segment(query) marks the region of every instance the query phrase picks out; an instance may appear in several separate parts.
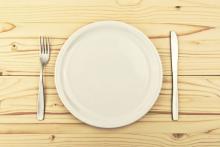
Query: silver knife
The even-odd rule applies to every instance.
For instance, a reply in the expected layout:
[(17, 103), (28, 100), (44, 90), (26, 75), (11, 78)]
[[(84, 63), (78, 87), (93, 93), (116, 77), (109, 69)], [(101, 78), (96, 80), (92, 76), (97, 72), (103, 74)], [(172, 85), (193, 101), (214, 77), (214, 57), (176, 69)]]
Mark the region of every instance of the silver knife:
[(173, 31), (172, 30), (170, 34), (171, 36), (171, 52), (172, 68), (172, 88), (173, 86), (172, 91), (172, 119), (174, 120), (178, 120), (179, 114), (178, 114), (179, 109), (178, 102), (178, 41), (176, 33)]

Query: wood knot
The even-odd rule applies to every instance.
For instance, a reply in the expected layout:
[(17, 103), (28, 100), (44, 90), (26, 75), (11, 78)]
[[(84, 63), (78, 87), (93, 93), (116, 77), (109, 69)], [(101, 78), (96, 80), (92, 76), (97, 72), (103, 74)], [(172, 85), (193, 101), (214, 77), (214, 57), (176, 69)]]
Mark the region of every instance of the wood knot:
[(207, 130), (205, 133), (209, 134), (215, 131), (216, 130), (218, 129), (209, 129), (211, 130)]
[(6, 23), (0, 23), (0, 33), (3, 32), (7, 32), (14, 29), (16, 26), (14, 24), (5, 22)]
[(174, 133), (172, 134), (174, 138), (178, 139), (183, 138), (183, 136), (186, 134), (182, 133)]
[(56, 103), (54, 103), (54, 107), (58, 106), (58, 104)]
[(181, 9), (181, 6), (175, 6), (176, 9), (179, 10)]
[(55, 135), (52, 135), (49, 137), (50, 141), (54, 141), (55, 139)]
[(17, 50), (17, 46), (15, 42), (13, 42), (10, 44), (11, 48), (12, 51), (16, 51)]

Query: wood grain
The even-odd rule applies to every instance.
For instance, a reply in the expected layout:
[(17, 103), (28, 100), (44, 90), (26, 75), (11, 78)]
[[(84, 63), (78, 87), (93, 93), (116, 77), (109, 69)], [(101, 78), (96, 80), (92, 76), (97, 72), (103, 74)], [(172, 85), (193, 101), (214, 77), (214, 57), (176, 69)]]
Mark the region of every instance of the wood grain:
[[(178, 32), (184, 35), (179, 37), (180, 44), (179, 65), (179, 75), (219, 75), (220, 71), (220, 50), (218, 46), (220, 42), (220, 39), (214, 34), (220, 33), (220, 29), (212, 29), (206, 30), (207, 28), (203, 26), (196, 27), (196, 26), (175, 25), (159, 24), (150, 24), (142, 25), (136, 24), (134, 25), (144, 31), (146, 35), (150, 34), (149, 35), (156, 47), (161, 57), (162, 63), (163, 65), (164, 75), (171, 75), (170, 70), (170, 51), (169, 38), (167, 38), (169, 35), (169, 31), (172, 26), (178, 30), (183, 30)], [(24, 28), (19, 29), (19, 28), (14, 29), (14, 34), (9, 32), (4, 32), (5, 35), (0, 41), (0, 48), (1, 46), (0, 55), (1, 60), (0, 63), (0, 71), (2, 75), (39, 75), (39, 70), (40, 66), (38, 52), (39, 54), (39, 41), (38, 37), (47, 29), (44, 28), (50, 28), (45, 34), (50, 34), (51, 38), (52, 50), (50, 61), (47, 67), (46, 74), (49, 75), (54, 75), (55, 61), (61, 47), (66, 40), (69, 35), (81, 25), (77, 25), (73, 26), (66, 24), (63, 28), (59, 30), (59, 25), (51, 25), (46, 23), (41, 26), (42, 29), (38, 30), (36, 24), (31, 24), (27, 25), (23, 24)], [(145, 29), (146, 28), (156, 28), (153, 30), (158, 30), (158, 28), (165, 28), (167, 25), (170, 29), (166, 31), (156, 32)], [(24, 32), (27, 27), (27, 32), (31, 32), (26, 34), (21, 32)], [(33, 32), (30, 30), (34, 30), (37, 32)], [(18, 37), (23, 35), (24, 36), (20, 38)]]
[[(128, 0), (130, 1), (122, 0), (92, 0), (94, 1), (83, 0), (82, 2), (66, 0), (62, 1), (57, 0), (53, 1), (50, 0), (46, 2), (42, 0), (35, 2), (29, 2), (22, 0), (23, 2), (19, 3), (14, 0), (10, 0), (9, 2), (1, 1), (0, 6), (0, 14), (5, 14), (0, 16), (0, 20), (4, 22), (36, 22), (40, 23), (45, 22), (54, 22), (58, 23), (63, 22), (84, 22), (102, 20), (120, 20), (128, 22), (136, 22), (141, 23), (145, 22), (156, 23), (168, 23), (175, 22), (195, 24), (213, 25), (214, 24), (219, 23), (220, 19), (218, 19), (220, 10), (218, 9), (219, 5), (217, 0), (214, 0), (211, 2), (208, 0), (201, 1), (197, 0), (196, 1), (192, 0), (184, 1), (175, 0), (171, 2), (167, 0), (159, 2), (153, 2), (153, 0)], [(13, 5), (10, 3), (14, 3)]]
[[(174, 30), (178, 33), (180, 42), (180, 58), (179, 69), (180, 75), (219, 75), (220, 71), (219, 53), (220, 53), (219, 45), (220, 41), (219, 37), (220, 29), (219, 30), (220, 23), (219, 8), (220, 6), (216, 0), (210, 1), (206, 0), (200, 1), (181, 1), (175, 0), (171, 2), (167, 0), (159, 3), (149, 0), (102, 0), (73, 2), (69, 0), (60, 1), (58, 0), (54, 1), (48, 0), (28, 3), (24, 0), (18, 2), (11, 0), (7, 2), (0, 2), (0, 13), (5, 15), (0, 15), (0, 44), (1, 50), (0, 55), (1, 59), (0, 66), (0, 72), (4, 75), (38, 75), (39, 67), (38, 58), (37, 54), (39, 49), (39, 42), (38, 37), (44, 33), (52, 38), (53, 54), (46, 75), (54, 75), (54, 63), (59, 50), (68, 37), (79, 28), (89, 23), (101, 20), (117, 20), (124, 21), (138, 28), (151, 38), (158, 50), (162, 59), (163, 67), (165, 75), (170, 75), (170, 58), (169, 35), (169, 30)], [(15, 58), (18, 62), (14, 62)]]
[[(74, 146), (72, 145), (81, 146), (106, 146), (104, 145), (113, 146), (141, 146), (139, 147), (153, 146), (157, 147), (164, 146), (198, 147), (203, 146), (219, 146), (219, 121), (215, 120), (210, 121), (202, 122), (179, 122), (181, 123), (173, 122), (157, 122), (159, 123), (151, 122), (139, 122), (129, 126), (121, 128), (113, 129), (101, 129), (83, 125), (81, 124), (37, 124), (33, 125), (29, 124), (1, 124), (0, 145), (13, 146), (17, 145), (19, 146), (23, 145), (38, 146)], [(200, 125), (204, 125), (204, 127), (199, 127)], [(178, 127), (182, 125), (183, 127)], [(26, 128), (25, 130), (22, 128)]]
[[(132, 134), (127, 134), (119, 133), (121, 134), (109, 133), (90, 134), (78, 133), (72, 134), (16, 134), (11, 135), (6, 134), (0, 135), (0, 145), (7, 147), (23, 147), (27, 145), (30, 147), (54, 147), (54, 146), (70, 147), (74, 146), (81, 147), (104, 147), (102, 146), (109, 147), (116, 146), (129, 147), (133, 146), (144, 147), (156, 147), (171, 146), (186, 147), (184, 146), (190, 147), (213, 146), (217, 146), (219, 141), (218, 134), (199, 134), (195, 133), (188, 135), (190, 134), (164, 134), (154, 133), (144, 135), (142, 134), (138, 134), (130, 133)], [(210, 144), (210, 139), (212, 141)]]
[[(48, 76), (45, 78), (46, 82), (45, 89), (46, 87), (46, 117), (45, 121), (41, 122), (36, 120), (36, 107), (38, 88), (38, 76), (2, 76), (0, 79), (0, 119), (0, 123), (79, 123), (79, 121), (72, 117), (69, 113), (64, 107), (62, 103), (57, 95), (54, 82), (54, 77)], [(220, 115), (220, 109), (219, 105), (220, 101), (219, 97), (220, 95), (220, 80), (218, 76), (180, 76), (179, 79), (180, 106), (180, 114), (183, 115), (193, 115), (198, 116), (209, 115), (213, 115), (215, 116)], [(170, 120), (170, 116), (171, 88), (171, 76), (164, 76), (164, 80), (162, 90), (160, 96), (158, 100), (150, 112), (151, 116), (155, 115), (154, 121), (158, 121), (162, 120), (161, 115), (164, 115), (166, 121)], [(151, 118), (147, 115), (140, 121), (146, 121)], [(182, 119), (180, 115), (180, 120)]]
[[(73, 146), (80, 147), (168, 147), (172, 146), (179, 147), (200, 147), (211, 146), (216, 147), (220, 146), (220, 76), (220, 0), (162, 0), (158, 1), (152, 0), (50, 0), (40, 0), (36, 1), (20, 0), (8, 0), (6, 1), (0, 0), (0, 37), (0, 146), (5, 147), (71, 147)], [(125, 127), (114, 129), (101, 129), (92, 127), (84, 124), (71, 115), (65, 108), (57, 95), (54, 82), (54, 70), (56, 58), (62, 46), (69, 36), (78, 29), (86, 24), (104, 20), (114, 20), (123, 21), (136, 27), (149, 37), (156, 46), (161, 58), (163, 66), (164, 78), (162, 90), (158, 100), (150, 112), (137, 122), (131, 125)], [(51, 37), (52, 52), (51, 59), (45, 71), (46, 77), (46, 119), (43, 121), (36, 121), (36, 107), (38, 87), (38, 78), (40, 66), (38, 54), (39, 50), (39, 35), (47, 35)], [(172, 29), (178, 33), (180, 46), (179, 57), (179, 75), (180, 120), (177, 122), (172, 121), (170, 113), (171, 95), (171, 83), (169, 33)]]

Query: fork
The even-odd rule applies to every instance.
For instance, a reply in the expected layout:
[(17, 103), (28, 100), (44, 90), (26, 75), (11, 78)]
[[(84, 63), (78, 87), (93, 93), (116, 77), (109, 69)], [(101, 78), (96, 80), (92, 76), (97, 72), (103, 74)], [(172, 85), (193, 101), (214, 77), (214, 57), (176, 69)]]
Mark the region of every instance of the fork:
[(44, 118), (45, 104), (44, 85), (43, 74), (44, 66), (48, 63), (50, 54), (50, 48), (49, 39), (48, 37), (44, 37), (40, 36), (40, 56), (39, 54), (40, 58), (41, 67), (40, 74), (39, 84), (38, 101), (37, 118), (39, 120), (43, 120)]

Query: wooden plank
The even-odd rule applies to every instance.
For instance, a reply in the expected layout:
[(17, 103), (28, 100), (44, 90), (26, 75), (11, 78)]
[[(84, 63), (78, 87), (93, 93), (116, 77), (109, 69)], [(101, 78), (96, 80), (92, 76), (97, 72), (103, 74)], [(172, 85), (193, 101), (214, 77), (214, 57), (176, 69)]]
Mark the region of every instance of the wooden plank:
[[(16, 39), (31, 39), (35, 38), (36, 39), (41, 35), (45, 34), (54, 38), (66, 39), (79, 28), (93, 22), (89, 22), (82, 23), (78, 22), (70, 23), (67, 22), (63, 23), (22, 23), (4, 22), (0, 22), (0, 39), (5, 39), (9, 38)], [(183, 39), (191, 40), (192, 38), (193, 40), (198, 39), (198, 40), (205, 39), (214, 40), (220, 38), (216, 35), (220, 32), (220, 29), (218, 23), (216, 23), (217, 26), (213, 27), (215, 26), (197, 25), (188, 24), (174, 23), (176, 22), (170, 23), (152, 23), (148, 22), (144, 23), (128, 22), (124, 22), (132, 25), (138, 28), (144, 33), (152, 39), (169, 38), (169, 32), (170, 30), (174, 30), (179, 33), (178, 34), (179, 36), (184, 37)], [(200, 35), (203, 34), (202, 36)]]
[[(220, 29), (220, 4), (218, 0), (165, 0), (161, 1), (149, 0), (64, 0), (40, 0), (36, 1), (20, 0), (9, 0), (0, 2), (0, 36), (0, 146), (7, 147), (15, 147), (25, 146), (34, 147), (38, 146), (47, 147), (57, 146), (62, 147), (97, 147), (102, 146), (111, 147), (116, 146), (129, 147), (133, 146), (144, 147), (151, 147), (172, 146), (185, 147), (220, 146), (220, 109), (219, 105), (220, 101), (220, 77), (220, 51), (219, 47), (220, 41), (219, 37)], [(100, 20), (119, 20), (133, 25), (138, 28), (151, 39), (157, 48), (162, 60), (164, 75), (163, 87), (160, 96), (158, 100), (150, 112), (137, 122), (131, 125), (125, 127), (114, 129), (105, 129), (95, 128), (82, 123), (69, 113), (64, 106), (57, 95), (53, 79), (55, 62), (56, 58), (61, 47), (68, 37), (79, 28), (89, 23), (98, 21)], [(44, 121), (36, 121), (36, 107), (38, 87), (39, 61), (38, 53), (39, 47), (39, 41), (38, 39), (40, 35), (47, 35), (51, 37), (52, 53), (51, 59), (45, 71), (46, 75), (46, 117)], [(169, 30), (174, 30), (178, 33), (180, 41), (179, 71), (180, 105), (180, 120), (177, 122), (172, 121), (170, 112), (171, 94), (170, 52), (169, 45)]]
[(0, 134), (0, 145), (6, 147), (23, 147), (28, 145), (30, 147), (52, 147), (56, 146), (63, 147), (70, 147), (74, 146), (81, 147), (112, 147), (116, 146), (127, 147), (135, 146), (142, 147), (149, 147), (147, 146), (154, 147), (168, 146), (183, 147), (191, 147), (212, 146), (216, 146), (216, 147), (220, 145), (219, 140), (219, 134), (213, 134), (203, 133), (195, 134), (197, 133), (187, 134), (178, 133), (162, 134), (163, 133), (140, 134), (130, 133), (126, 134), (102, 133), (95, 134), (83, 133), (76, 133), (72, 134), (12, 134)]
[[(170, 68), (170, 55), (169, 34), (169, 30), (176, 30), (179, 35), (180, 48), (179, 61), (179, 75), (219, 75), (220, 71), (220, 50), (219, 45), (220, 41), (219, 36), (220, 30), (219, 26), (214, 28), (206, 26), (200, 26), (177, 24), (145, 23), (147, 24), (130, 23), (143, 31), (148, 36), (149, 36), (155, 45), (161, 57), (163, 67), (164, 75), (171, 75)], [(46, 72), (47, 75), (54, 75), (54, 70), (56, 58), (61, 47), (68, 37), (79, 28), (88, 23), (63, 23), (59, 24), (47, 23), (17, 23), (13, 24), (5, 23), (0, 23), (0, 31), (3, 30), (0, 34), (0, 71), (1, 75), (38, 75), (40, 67), (38, 54), (39, 50), (39, 35), (46, 34), (51, 36), (52, 54)]]
[[(205, 115), (204, 119), (198, 116), (199, 115), (194, 115), (194, 116), (184, 121), (171, 121), (173, 120), (167, 121), (139, 121), (125, 127), (109, 129), (105, 129), (93, 127), (83, 123), (71, 123), (67, 124), (63, 123), (52, 123), (48, 124), (44, 123), (19, 123), (9, 124), (11, 123), (0, 124), (1, 129), (0, 134), (82, 134), (106, 134), (110, 133), (119, 134), (140, 134), (163, 133), (199, 133), (216, 134), (220, 135), (220, 131), (219, 124), (220, 120), (218, 116), (213, 116)], [(184, 114), (183, 117), (188, 118)], [(195, 117), (199, 118), (197, 121)]]
[[(106, 0), (102, 1), (100, 0), (96, 0), (92, 1), (84, 0), (82, 2), (66, 0), (61, 2), (56, 3), (58, 0), (54, 2), (50, 1), (46, 2), (39, 2), (39, 4), (36, 2), (22, 1), (21, 4), (15, 5), (19, 2), (11, 1), (1, 1), (0, 6), (0, 14), (5, 14), (0, 16), (0, 20), (4, 22), (68, 22), (84, 22), (102, 20), (120, 20), (129, 22), (133, 21), (141, 23), (146, 22), (157, 23), (155, 22), (166, 23), (176, 22), (183, 23), (200, 24), (209, 25), (213, 25), (213, 23), (219, 23), (219, 13), (220, 11), (218, 2), (214, 1), (210, 2), (206, 0), (204, 2), (191, 0), (187, 1), (183, 1), (176, 0), (168, 3), (168, 0), (162, 1), (158, 3), (152, 1), (144, 0), (132, 0), (128, 1), (124, 0)], [(11, 4), (14, 2), (16, 4)]]
[[(18, 147), (23, 145), (34, 146), (87, 146), (129, 146), (138, 146), (142, 147), (147, 146), (182, 146), (180, 147), (191, 146), (195, 147), (198, 146), (219, 146), (219, 125), (219, 120), (218, 116), (206, 116), (202, 118), (196, 115), (192, 117), (187, 119), (188, 116), (182, 115), (187, 118), (183, 121), (176, 122), (170, 121), (160, 121), (138, 122), (132, 125), (120, 128), (114, 129), (103, 129), (91, 127), (83, 124), (0, 124), (0, 145), (13, 147), (14, 146)], [(197, 121), (194, 121), (196, 117), (198, 117)]]
[[(79, 123), (79, 121), (72, 116), (65, 108), (57, 95), (54, 83), (54, 80), (52, 76), (47, 76), (45, 80), (46, 80), (46, 117), (45, 121), (40, 122), (36, 120), (36, 110), (38, 87), (38, 76), (2, 76), (0, 79), (0, 123)], [(186, 119), (181, 117), (184, 115), (196, 115), (200, 116), (207, 115), (220, 115), (220, 109), (219, 105), (220, 101), (219, 97), (220, 93), (220, 80), (218, 76), (180, 76), (179, 78), (180, 112), (180, 120), (184, 121)], [(150, 114), (145, 116), (145, 117), (139, 121), (171, 121), (170, 115), (171, 91), (171, 80), (170, 76), (164, 76), (164, 80), (162, 90), (159, 98), (154, 106), (150, 112)], [(196, 118), (195, 122), (196, 121), (200, 118)]]

